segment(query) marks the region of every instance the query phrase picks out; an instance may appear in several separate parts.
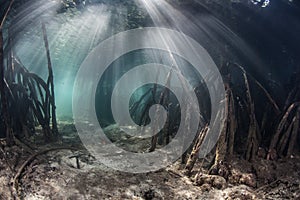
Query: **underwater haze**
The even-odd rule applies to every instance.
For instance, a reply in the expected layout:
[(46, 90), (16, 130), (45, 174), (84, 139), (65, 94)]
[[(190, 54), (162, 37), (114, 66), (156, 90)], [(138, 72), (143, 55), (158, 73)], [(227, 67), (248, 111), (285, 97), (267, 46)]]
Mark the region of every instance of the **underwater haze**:
[[(14, 39), (11, 43), (5, 37), (5, 53), (9, 52), (10, 46), (14, 51), (15, 55), (29, 71), (36, 73), (46, 80), (48, 74), (46, 53), (44, 43), (41, 24), (45, 23), (49, 43), (52, 66), (53, 65), (57, 118), (72, 117), (72, 99), (75, 77), (82, 63), (90, 52), (103, 41), (113, 35), (127, 30), (145, 27), (161, 27), (173, 29), (188, 35), (204, 47), (213, 59), (219, 69), (228, 62), (241, 64), (250, 74), (255, 75), (274, 96), (279, 103), (283, 101), (282, 97), (286, 95), (285, 90), (289, 83), (289, 77), (300, 68), (299, 56), (300, 48), (300, 14), (299, 3), (294, 0), (273, 0), (268, 1), (244, 0), (219, 1), (191, 0), (182, 1), (176, 0), (75, 0), (33, 0), (29, 1), (16, 1), (14, 9), (11, 13), (5, 26)], [(137, 65), (151, 62), (171, 65), (170, 58), (175, 57), (168, 52), (160, 53), (149, 50), (133, 52), (121, 57), (110, 66), (101, 82), (96, 95), (96, 108), (99, 117), (104, 118), (109, 124), (112, 119), (109, 101), (115, 82), (127, 71)], [(177, 57), (176, 62), (184, 71), (196, 88), (201, 83), (201, 75), (195, 73), (188, 67), (189, 63)], [(134, 98), (139, 99), (147, 91), (147, 86), (137, 91)], [(1, 5), (6, 5), (7, 1), (1, 0)], [(84, 90), (81, 95), (86, 95)]]

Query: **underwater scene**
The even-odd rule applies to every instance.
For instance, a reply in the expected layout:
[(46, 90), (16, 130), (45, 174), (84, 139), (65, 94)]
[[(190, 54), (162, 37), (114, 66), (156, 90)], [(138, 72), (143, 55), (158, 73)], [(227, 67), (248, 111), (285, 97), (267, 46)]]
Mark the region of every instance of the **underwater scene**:
[(300, 199), (300, 1), (293, 0), (0, 0), (0, 183), (0, 200), (13, 199), (75, 199), (227, 199)]

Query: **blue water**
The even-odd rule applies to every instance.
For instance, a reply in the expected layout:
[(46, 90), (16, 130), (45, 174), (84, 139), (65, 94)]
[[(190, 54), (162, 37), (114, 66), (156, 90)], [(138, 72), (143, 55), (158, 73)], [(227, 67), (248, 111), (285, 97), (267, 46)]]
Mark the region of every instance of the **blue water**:
[[(151, 26), (166, 27), (183, 32), (196, 40), (205, 47), (219, 68), (226, 61), (238, 62), (263, 83), (265, 87), (271, 91), (280, 102), (280, 97), (285, 94), (285, 88), (292, 73), (299, 68), (300, 36), (300, 13), (299, 4), (295, 1), (233, 1), (227, 3), (216, 1), (206, 2), (197, 0), (192, 2), (174, 3), (175, 1), (156, 0), (150, 1), (143, 0), (127, 1), (87, 1), (77, 6), (62, 9), (58, 1), (30, 1), (17, 7), (13, 14), (15, 20), (9, 20), (6, 26), (14, 37), (13, 46), (16, 55), (29, 70), (36, 73), (46, 80), (47, 76), (47, 61), (41, 27), (41, 22), (45, 22), (50, 46), (51, 59), (54, 73), (57, 113), (58, 117), (72, 116), (72, 93), (75, 76), (81, 64), (91, 50), (102, 41), (115, 34), (130, 29)], [(133, 64), (139, 60), (133, 59), (126, 62)], [(120, 73), (124, 65), (119, 63)], [(108, 81), (106, 85), (112, 85)]]

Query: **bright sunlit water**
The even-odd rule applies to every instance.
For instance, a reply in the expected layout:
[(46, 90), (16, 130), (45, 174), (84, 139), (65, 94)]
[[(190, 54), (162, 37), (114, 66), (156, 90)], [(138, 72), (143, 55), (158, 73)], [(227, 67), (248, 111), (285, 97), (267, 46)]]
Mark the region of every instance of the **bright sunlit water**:
[[(44, 44), (41, 27), (41, 21), (45, 22), (49, 41), (52, 65), (54, 69), (54, 73), (57, 111), (58, 116), (66, 115), (71, 116), (71, 101), (74, 78), (80, 65), (90, 51), (101, 41), (111, 35), (116, 31), (121, 31), (126, 28), (119, 25), (125, 24), (124, 18), (112, 16), (113, 11), (121, 15), (122, 12), (126, 13), (126, 7), (110, 8), (103, 4), (89, 6), (81, 11), (76, 11), (59, 14), (56, 13), (57, 6), (53, 3), (49, 4), (49, 8), (45, 9), (45, 13), (35, 13), (30, 10), (24, 15), (29, 18), (33, 18), (33, 22), (23, 30), (16, 42), (15, 49), (16, 54), (28, 69), (40, 75), (45, 79), (47, 78), (47, 63)], [(114, 20), (118, 20), (118, 26), (112, 26)], [(24, 22), (19, 21), (20, 25)], [(40, 9), (40, 6), (34, 9)]]
[[(18, 8), (12, 15), (16, 16), (15, 20), (9, 20), (10, 33), (14, 35), (13, 47), (16, 55), (29, 70), (38, 74), (45, 79), (47, 78), (47, 62), (41, 26), (42, 21), (46, 24), (52, 64), (54, 72), (57, 112), (58, 117), (72, 116), (72, 93), (75, 76), (81, 64), (91, 50), (102, 41), (115, 34), (130, 29), (151, 26), (170, 28), (186, 34), (199, 42), (210, 54), (219, 68), (227, 60), (240, 63), (257, 75), (266, 86), (272, 88), (267, 84), (271, 81), (281, 81), (292, 72), (297, 64), (293, 53), (287, 56), (287, 52), (295, 52), (296, 48), (292, 42), (285, 40), (279, 43), (275, 38), (282, 38), (281, 33), (270, 31), (275, 29), (271, 14), (279, 9), (276, 3), (268, 1), (251, 1), (244, 3), (233, 1), (221, 9), (217, 7), (209, 7), (209, 3), (202, 1), (194, 1), (197, 8), (190, 7), (184, 3), (176, 4), (166, 0), (102, 1), (77, 1), (82, 3), (78, 7), (62, 9), (59, 1), (40, 0), (42, 1), (29, 1)], [(135, 57), (132, 55), (127, 57), (127, 61), (121, 60), (117, 62), (118, 68), (113, 72), (118, 75), (111, 75), (110, 80), (115, 81), (126, 67), (140, 60), (149, 60), (153, 59), (157, 62), (161, 62), (161, 57), (148, 58), (144, 56)], [(230, 6), (238, 6), (240, 10), (238, 14), (235, 9), (229, 18), (220, 19), (216, 16), (219, 11), (230, 9)], [(239, 16), (241, 17), (240, 24), (231, 25), (240, 31), (238, 34), (225, 23)], [(171, 53), (166, 52), (164, 56), (169, 57), (169, 63), (183, 67)], [(243, 19), (243, 9), (248, 12), (252, 11), (257, 14)], [(263, 50), (259, 48), (261, 44), (269, 44), (270, 42), (275, 45), (269, 45)], [(292, 26), (296, 21), (291, 14), (289, 22)], [(102, 87), (111, 87), (112, 83), (106, 81)], [(243, 24), (250, 25), (247, 30), (243, 28)], [(276, 93), (282, 92), (282, 88), (278, 87)], [(289, 34), (295, 38), (300, 39), (292, 33)], [(268, 28), (265, 33), (261, 27)], [(300, 26), (295, 26), (296, 33)], [(286, 65), (284, 71), (280, 66)], [(287, 26), (280, 24), (278, 28)], [(275, 62), (281, 56), (282, 60)], [(213, 5), (218, 5), (216, 0)], [(162, 37), (168, 38), (168, 34)], [(291, 2), (283, 5), (288, 6)], [(282, 20), (279, 16), (277, 21)]]

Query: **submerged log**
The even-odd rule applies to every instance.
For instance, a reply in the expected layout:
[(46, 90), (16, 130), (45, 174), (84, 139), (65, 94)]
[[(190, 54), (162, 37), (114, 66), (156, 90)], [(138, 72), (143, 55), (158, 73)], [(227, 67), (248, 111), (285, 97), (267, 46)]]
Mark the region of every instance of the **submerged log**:
[[(289, 123), (289, 117), (293, 111), (297, 108), (299, 108), (296, 110), (299, 110), (300, 104), (300, 102), (295, 102), (289, 106), (285, 113), (282, 117), (278, 125), (275, 133), (270, 143), (269, 150), (267, 157), (268, 160), (272, 160), (272, 157), (274, 157), (274, 152), (281, 154), (283, 153), (285, 147), (284, 143), (285, 145), (288, 141), (286, 140), (285, 142), (284, 138), (286, 138), (288, 139), (290, 134), (292, 130), (294, 130), (293, 124), (299, 124), (298, 120), (297, 122), (297, 117)], [(287, 131), (282, 136), (282, 133), (285, 129), (285, 127), (288, 127)], [(298, 115), (298, 111), (296, 114), (296, 117), (297, 115)], [(295, 136), (293, 135), (293, 137), (297, 137)], [(295, 128), (299, 129), (296, 127), (295, 127)], [(297, 133), (292, 133), (295, 134)], [(291, 148), (290, 151), (291, 153)]]
[(230, 94), (230, 90), (231, 89), (227, 88), (225, 96), (226, 103), (225, 106), (225, 120), (223, 129), (221, 131), (219, 139), (216, 147), (215, 164), (225, 160), (225, 158), (227, 151), (227, 135), (229, 128), (229, 109), (230, 103), (229, 105)]
[(241, 66), (236, 63), (234, 63), (234, 67), (235, 66), (241, 70), (243, 74), (244, 77), (247, 76), (247, 83), (248, 81), (248, 77), (250, 77), (254, 82), (263, 92), (269, 101), (272, 106), (274, 107), (276, 114), (280, 114), (280, 111), (279, 107), (276, 102), (272, 97), (270, 94), (261, 83), (252, 76), (246, 72), (246, 70)]
[(47, 85), (50, 89), (50, 91), (51, 95), (49, 97), (51, 106), (52, 122), (52, 135), (56, 137), (58, 136), (58, 132), (56, 116), (55, 96), (54, 91), (54, 90), (53, 71), (51, 62), (49, 46), (47, 36), (46, 28), (44, 23), (42, 23), (43, 37), (46, 50), (47, 59), (48, 65), (48, 76)]
[(11, 0), (9, 5), (4, 15), (1, 20), (0, 29), (0, 86), (1, 104), (1, 108), (3, 115), (3, 120), (5, 128), (5, 133), (8, 146), (9, 144), (10, 146), (13, 142), (13, 138), (10, 121), (10, 116), (8, 110), (8, 105), (6, 93), (5, 89), (4, 64), (4, 51), (3, 32), (3, 26), (9, 12), (14, 1), (12, 0)]
[(233, 93), (231, 89), (230, 90), (229, 107), (229, 123), (228, 146), (228, 152), (229, 156), (233, 155), (234, 151), (234, 146), (235, 136), (237, 128), (237, 121), (235, 109), (235, 103)]
[(286, 155), (287, 157), (292, 155), (296, 141), (298, 133), (299, 133), (300, 125), (300, 107), (298, 107), (297, 114), (296, 113), (296, 118), (293, 124), (293, 131), (292, 131), (288, 147), (287, 151), (287, 155)]
[(185, 174), (190, 175), (191, 172), (193, 168), (195, 163), (197, 160), (199, 151), (204, 139), (205, 138), (207, 133), (209, 129), (207, 125), (200, 131), (200, 133), (195, 143), (192, 151), (189, 157), (185, 166)]
[(255, 114), (254, 101), (253, 101), (250, 89), (250, 85), (248, 80), (248, 76), (244, 68), (240, 67), (241, 71), (242, 69), (242, 74), (244, 79), (244, 83), (246, 88), (246, 98), (248, 105), (249, 121), (248, 134), (246, 152), (246, 157), (245, 155), (246, 160), (250, 160), (250, 159), (254, 158), (257, 152), (259, 144), (258, 137), (259, 131), (259, 127), (256, 118)]
[[(160, 104), (162, 105), (164, 102), (168, 101), (169, 96), (169, 92), (168, 90), (170, 83), (172, 71), (170, 71), (167, 75), (166, 85), (165, 83), (166, 88), (162, 91), (160, 96), (159, 103)], [(158, 137), (158, 133), (153, 133), (153, 135), (151, 139), (151, 147), (149, 148), (149, 152), (153, 152), (156, 149)], [(155, 113), (154, 123), (152, 124), (157, 125), (157, 116), (159, 116), (159, 114), (158, 109)], [(157, 128), (153, 129), (156, 130), (156, 129)]]

